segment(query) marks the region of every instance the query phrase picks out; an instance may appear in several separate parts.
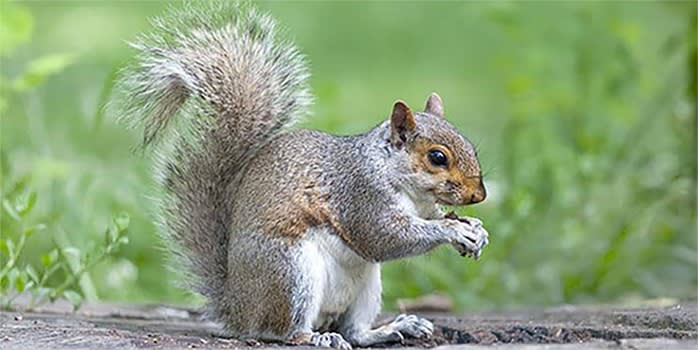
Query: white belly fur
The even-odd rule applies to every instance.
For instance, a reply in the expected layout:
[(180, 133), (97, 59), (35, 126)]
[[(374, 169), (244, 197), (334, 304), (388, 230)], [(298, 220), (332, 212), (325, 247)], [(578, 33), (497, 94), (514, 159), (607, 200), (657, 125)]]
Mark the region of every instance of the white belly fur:
[(310, 280), (313, 284), (311, 293), (319, 296), (310, 308), (313, 331), (327, 327), (346, 311), (355, 301), (360, 291), (365, 288), (375, 264), (364, 260), (345, 245), (341, 239), (327, 230), (311, 229), (301, 247), (300, 260), (303, 264)]

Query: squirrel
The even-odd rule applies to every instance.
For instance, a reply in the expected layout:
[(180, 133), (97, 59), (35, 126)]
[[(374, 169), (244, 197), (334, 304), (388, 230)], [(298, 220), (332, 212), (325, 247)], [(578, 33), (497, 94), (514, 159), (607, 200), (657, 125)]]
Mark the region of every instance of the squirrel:
[(425, 253), (442, 244), (451, 244), (462, 254), (477, 258), (489, 239), (480, 219), (446, 215), (439, 205), (466, 205), (484, 201), (486, 194), (477, 154), (472, 144), (445, 119), (442, 99), (435, 93), (428, 98), (423, 112), (414, 111), (403, 101), (394, 102), (389, 118), (364, 134), (341, 137), (318, 131), (292, 128), (293, 124), (307, 113), (312, 100), (306, 59), (292, 43), (282, 37), (275, 21), (248, 4), (217, 2), (203, 6), (188, 4), (152, 21), (155, 30), (130, 44), (140, 52), (132, 64), (123, 69), (116, 83), (112, 105), (121, 118), (143, 130), (143, 147), (154, 146), (155, 172), (161, 197), (157, 203), (159, 230), (189, 288), (206, 298), (208, 314), (227, 336), (346, 349), (431, 336), (434, 324), (416, 315), (401, 315), (382, 327), (372, 328), (381, 308), (380, 263)]

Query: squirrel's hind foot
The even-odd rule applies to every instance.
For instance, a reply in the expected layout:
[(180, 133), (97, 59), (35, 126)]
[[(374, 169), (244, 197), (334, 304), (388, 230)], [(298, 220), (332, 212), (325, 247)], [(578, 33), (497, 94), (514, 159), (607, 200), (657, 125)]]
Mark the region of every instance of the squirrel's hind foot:
[(330, 332), (321, 333), (317, 332), (311, 333), (304, 333), (295, 336), (289, 343), (295, 345), (306, 345), (332, 348), (340, 350), (352, 350), (351, 344), (345, 340), (341, 334)]
[(313, 333), (310, 339), (311, 346), (312, 345), (325, 347), (329, 347), (341, 350), (351, 350), (352, 347), (339, 333), (326, 332), (324, 333)]

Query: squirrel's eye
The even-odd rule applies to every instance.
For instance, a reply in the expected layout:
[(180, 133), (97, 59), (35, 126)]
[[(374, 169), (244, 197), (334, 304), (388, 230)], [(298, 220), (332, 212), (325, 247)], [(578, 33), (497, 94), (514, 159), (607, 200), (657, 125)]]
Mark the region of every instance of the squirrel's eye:
[(446, 167), (448, 163), (448, 159), (447, 157), (442, 151), (438, 150), (431, 150), (428, 154), (428, 158), (431, 164), (438, 167)]

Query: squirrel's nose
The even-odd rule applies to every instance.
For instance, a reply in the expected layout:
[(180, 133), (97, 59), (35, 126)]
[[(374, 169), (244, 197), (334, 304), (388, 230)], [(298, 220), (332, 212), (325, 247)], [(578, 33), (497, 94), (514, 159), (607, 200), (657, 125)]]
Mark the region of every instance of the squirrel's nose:
[(486, 190), (484, 186), (484, 183), (481, 182), (477, 190), (473, 191), (469, 199), (466, 204), (475, 204), (483, 201), (486, 197)]

